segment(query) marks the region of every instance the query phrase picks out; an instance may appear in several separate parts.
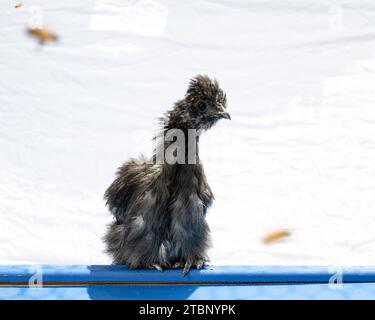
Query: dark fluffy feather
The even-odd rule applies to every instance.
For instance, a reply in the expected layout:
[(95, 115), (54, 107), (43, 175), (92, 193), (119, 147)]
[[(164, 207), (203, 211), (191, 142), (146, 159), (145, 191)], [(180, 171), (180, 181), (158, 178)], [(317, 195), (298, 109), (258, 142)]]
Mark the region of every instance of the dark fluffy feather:
[[(116, 179), (105, 192), (105, 199), (109, 208), (115, 219), (109, 226), (104, 238), (106, 245), (107, 251), (113, 258), (113, 264), (125, 264), (132, 268), (155, 268), (159, 269), (183, 266), (185, 275), (191, 266), (201, 267), (207, 259), (206, 251), (209, 246), (209, 228), (205, 218), (207, 209), (211, 206), (214, 198), (205, 176), (202, 164), (197, 156), (197, 164), (154, 164), (148, 164), (132, 159), (119, 168)], [(209, 128), (220, 118), (230, 119), (229, 113), (225, 112), (226, 104), (226, 97), (215, 80), (200, 75), (191, 80), (185, 97), (181, 100), (177, 101), (172, 109), (165, 114), (163, 121), (163, 134), (171, 129), (179, 129), (187, 134), (187, 129), (195, 129), (201, 132)], [(155, 161), (158, 152), (165, 152), (156, 149), (153, 157)], [(169, 146), (166, 141), (164, 147)], [(196, 142), (198, 146), (199, 135)]]

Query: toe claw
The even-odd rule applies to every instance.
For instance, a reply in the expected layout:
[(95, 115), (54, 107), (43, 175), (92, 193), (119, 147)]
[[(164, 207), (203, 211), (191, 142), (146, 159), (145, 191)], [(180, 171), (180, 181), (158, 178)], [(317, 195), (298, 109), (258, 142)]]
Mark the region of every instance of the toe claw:
[(171, 267), (174, 269), (181, 267), (182, 263), (181, 262), (177, 262)]
[(183, 269), (183, 273), (182, 271), (183, 276), (186, 276), (188, 273), (192, 265), (193, 264), (188, 262), (186, 263), (185, 264), (185, 265)]
[(205, 262), (204, 260), (199, 260), (195, 262), (195, 265), (198, 270), (202, 268), (204, 266)]
[(152, 267), (161, 272), (163, 272), (163, 270), (161, 266), (157, 264), (153, 264)]

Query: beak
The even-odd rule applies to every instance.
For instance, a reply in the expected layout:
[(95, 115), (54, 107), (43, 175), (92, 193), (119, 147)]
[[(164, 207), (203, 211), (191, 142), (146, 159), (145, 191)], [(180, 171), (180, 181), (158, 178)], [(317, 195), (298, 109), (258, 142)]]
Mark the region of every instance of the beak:
[(224, 118), (230, 120), (231, 120), (230, 114), (227, 112), (219, 112), (218, 114), (220, 118)]

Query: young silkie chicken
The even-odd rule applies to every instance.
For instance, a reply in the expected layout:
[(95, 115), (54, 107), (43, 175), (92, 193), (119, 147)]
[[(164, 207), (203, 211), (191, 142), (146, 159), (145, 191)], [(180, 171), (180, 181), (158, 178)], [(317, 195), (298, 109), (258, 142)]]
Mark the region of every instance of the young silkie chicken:
[(201, 74), (191, 80), (184, 98), (176, 102), (171, 110), (166, 113), (162, 119), (162, 139), (150, 160), (138, 159), (131, 159), (119, 168), (115, 180), (105, 192), (106, 203), (115, 219), (108, 227), (104, 240), (107, 252), (112, 256), (114, 264), (124, 264), (131, 268), (155, 268), (161, 271), (166, 268), (174, 268), (183, 267), (183, 274), (186, 275), (191, 267), (201, 268), (208, 259), (206, 252), (210, 244), (209, 235), (209, 228), (206, 221), (206, 213), (214, 198), (205, 176), (198, 149), (199, 137), (202, 132), (210, 128), (220, 119), (230, 119), (230, 115), (226, 111), (226, 96), (220, 88), (218, 82)]

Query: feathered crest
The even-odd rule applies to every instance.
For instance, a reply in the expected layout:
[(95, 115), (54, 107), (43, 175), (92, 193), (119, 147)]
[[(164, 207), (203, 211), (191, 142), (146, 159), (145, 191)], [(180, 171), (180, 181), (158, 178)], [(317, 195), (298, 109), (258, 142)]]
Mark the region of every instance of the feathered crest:
[(189, 86), (186, 93), (186, 99), (190, 101), (194, 101), (198, 97), (206, 96), (205, 97), (219, 100), (226, 107), (226, 94), (220, 89), (218, 81), (210, 78), (206, 75), (198, 75), (189, 81)]

